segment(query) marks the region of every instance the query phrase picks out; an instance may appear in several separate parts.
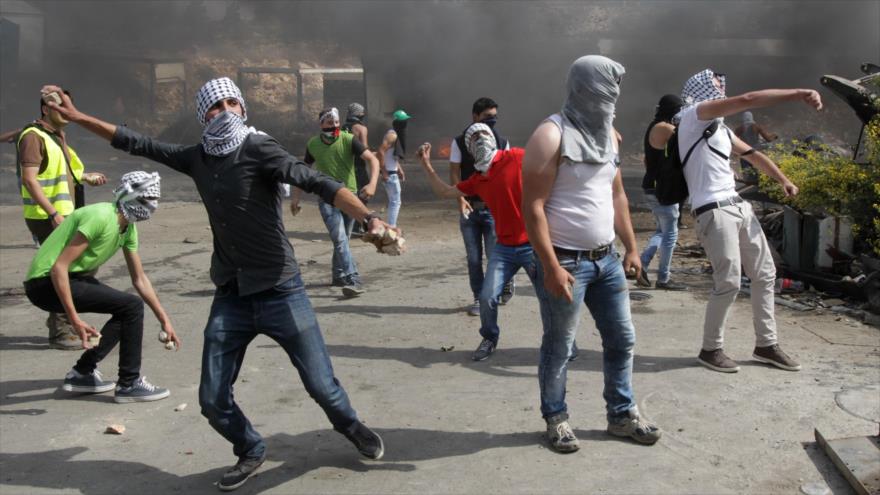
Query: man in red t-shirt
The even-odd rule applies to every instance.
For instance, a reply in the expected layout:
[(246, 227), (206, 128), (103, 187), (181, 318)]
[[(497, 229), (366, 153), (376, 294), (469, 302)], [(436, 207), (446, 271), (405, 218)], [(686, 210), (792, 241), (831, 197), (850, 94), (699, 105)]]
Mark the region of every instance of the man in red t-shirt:
[(534, 286), (536, 273), (533, 251), (528, 239), (521, 211), (522, 185), (522, 161), (524, 153), (523, 148), (498, 149), (491, 129), (484, 123), (474, 123), (465, 132), (465, 144), (475, 160), (474, 166), (478, 173), (473, 174), (467, 179), (452, 186), (443, 182), (435, 172), (430, 162), (430, 143), (425, 143), (419, 148), (418, 155), (434, 192), (439, 197), (454, 198), (478, 195), (487, 205), (495, 220), (496, 244), (490, 254), (486, 273), (480, 296), (481, 342), (473, 355), (475, 362), (487, 359), (495, 351), (500, 332), (497, 322), (499, 300), (504, 286), (520, 268), (524, 268)]

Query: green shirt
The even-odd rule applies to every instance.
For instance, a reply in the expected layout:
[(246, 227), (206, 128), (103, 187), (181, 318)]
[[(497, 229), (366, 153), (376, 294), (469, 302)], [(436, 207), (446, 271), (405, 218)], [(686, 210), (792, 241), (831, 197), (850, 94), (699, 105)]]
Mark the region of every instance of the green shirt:
[(129, 223), (125, 231), (121, 234), (114, 203), (97, 203), (77, 209), (67, 217), (52, 233), (41, 246), (35, 256), (28, 271), (26, 280), (49, 276), (50, 271), (62, 252), (69, 244), (77, 232), (81, 233), (89, 242), (88, 246), (81, 256), (70, 265), (69, 272), (74, 273), (93, 271), (106, 262), (122, 247), (131, 252), (137, 251), (138, 237), (134, 223)]
[[(328, 145), (322, 141), (320, 136), (316, 136), (310, 139), (307, 144), (307, 155), (306, 162), (311, 163), (309, 157), (314, 161), (316, 169), (340, 181), (351, 191), (357, 193), (357, 187), (354, 162), (355, 156), (353, 146), (354, 136), (347, 132), (341, 132), (339, 136), (332, 144)], [(361, 145), (362, 152), (364, 147)]]

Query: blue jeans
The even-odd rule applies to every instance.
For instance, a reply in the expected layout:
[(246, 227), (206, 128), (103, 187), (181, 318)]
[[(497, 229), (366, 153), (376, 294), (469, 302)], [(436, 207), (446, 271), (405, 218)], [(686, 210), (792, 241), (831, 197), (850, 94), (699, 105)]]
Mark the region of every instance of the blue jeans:
[(336, 281), (350, 275), (358, 278), (358, 271), (350, 250), (349, 241), (354, 221), (336, 207), (319, 199), (318, 207), (333, 244), (332, 267), (332, 280)]
[(298, 372), (307, 391), (326, 413), (335, 430), (345, 432), (352, 428), (357, 418), (346, 393), (336, 378), (311, 304), (306, 294), (301, 277), (298, 273), (294, 278), (271, 289), (248, 296), (239, 296), (234, 288), (222, 287), (216, 291), (207, 325), (205, 329), (199, 401), (202, 413), (216, 431), (233, 444), (233, 453), (239, 457), (255, 458), (262, 456), (266, 448), (263, 440), (234, 401), (233, 388), (242, 364), (247, 346), (259, 334), (265, 334), (277, 342), (285, 351)]
[(531, 245), (527, 243), (517, 246), (512, 246), (496, 243), (490, 254), (487, 269), (480, 296), (480, 311), (481, 327), (479, 332), (482, 337), (497, 344), (499, 337), (500, 329), (497, 323), (499, 298), (505, 285), (520, 268), (524, 268), (533, 285), (537, 285), (536, 278), (536, 259)]
[(496, 236), (494, 226), (494, 220), (488, 208), (481, 208), (471, 212), (467, 219), (460, 215), (460, 228), (466, 251), (467, 259), (467, 264), (470, 286), (474, 299), (478, 299), (481, 293), (484, 279), (483, 264), (483, 252), (488, 257), (496, 243)]
[(659, 249), (657, 282), (667, 282), (670, 277), (670, 265), (678, 235), (678, 228), (677, 223), (679, 215), (679, 204), (661, 205), (653, 194), (646, 194), (645, 199), (651, 208), (656, 220), (657, 228), (640, 256), (643, 269), (646, 270), (654, 256)]
[(396, 226), (399, 212), (401, 205), (401, 186), (398, 174), (390, 174), (388, 179), (384, 184), (388, 201), (387, 214), (387, 222), (389, 225)]
[(555, 298), (546, 291), (543, 283), (544, 271), (538, 261), (536, 290), (539, 301), (544, 332), (540, 352), (538, 371), (541, 399), (541, 411), (544, 418), (568, 412), (565, 400), (567, 364), (575, 338), (583, 302), (589, 310), (602, 339), (603, 353), (604, 388), (603, 395), (609, 420), (625, 416), (635, 405), (631, 383), (635, 332), (631, 317), (628, 290), (623, 268), (617, 253), (613, 252), (596, 261), (570, 256), (558, 256), (560, 265), (576, 278), (572, 288), (573, 302), (569, 303), (564, 297)]

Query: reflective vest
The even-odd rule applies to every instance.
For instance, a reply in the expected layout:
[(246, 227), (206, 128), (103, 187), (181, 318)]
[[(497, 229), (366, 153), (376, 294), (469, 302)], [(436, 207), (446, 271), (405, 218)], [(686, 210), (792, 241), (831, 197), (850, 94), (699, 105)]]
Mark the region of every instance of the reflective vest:
[[(45, 196), (59, 214), (66, 216), (72, 213), (74, 209), (73, 195), (69, 189), (67, 177), (68, 168), (62, 148), (49, 134), (37, 127), (29, 127), (22, 132), (17, 140), (19, 145), (23, 136), (30, 132), (37, 134), (42, 140), (46, 154), (47, 164), (45, 170), (36, 177)], [(24, 218), (41, 220), (49, 217), (47, 212), (33, 199), (30, 193), (22, 182), (21, 190)], [(68, 146), (67, 150), (70, 158), (70, 169), (73, 173), (76, 182), (80, 182), (84, 166), (73, 149)]]

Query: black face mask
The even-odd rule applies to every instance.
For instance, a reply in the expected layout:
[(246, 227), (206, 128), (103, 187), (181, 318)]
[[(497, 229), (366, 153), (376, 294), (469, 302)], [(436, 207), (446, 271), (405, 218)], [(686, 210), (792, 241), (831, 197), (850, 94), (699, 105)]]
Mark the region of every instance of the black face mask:
[(392, 121), (392, 128), (396, 131), (398, 132), (406, 129), (408, 121), (406, 120), (396, 120)]
[(494, 128), (497, 122), (497, 116), (492, 116), (484, 118), (480, 122), (484, 124), (485, 124), (491, 128)]

